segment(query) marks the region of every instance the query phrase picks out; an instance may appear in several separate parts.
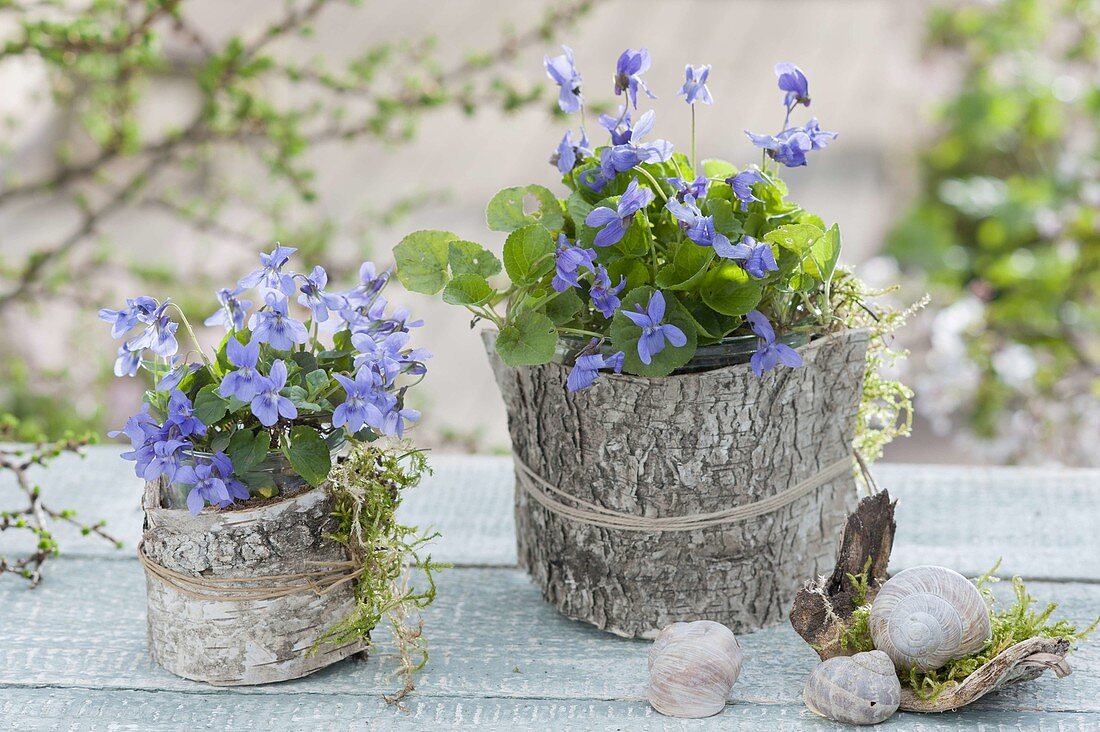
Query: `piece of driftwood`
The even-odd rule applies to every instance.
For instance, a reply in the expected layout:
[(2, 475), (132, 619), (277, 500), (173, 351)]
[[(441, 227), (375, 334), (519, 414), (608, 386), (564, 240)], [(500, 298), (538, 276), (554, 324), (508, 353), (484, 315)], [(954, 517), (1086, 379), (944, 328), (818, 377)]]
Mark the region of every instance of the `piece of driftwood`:
[[(320, 636), (354, 609), (353, 581), (327, 587), (324, 595), (310, 589), (260, 599), (273, 587), (309, 583), (298, 575), (313, 575), (327, 567), (347, 567), (345, 548), (325, 536), (335, 528), (330, 496), (320, 487), (245, 509), (220, 511), (209, 508), (194, 516), (185, 509), (164, 508), (163, 484), (148, 482), (144, 496), (145, 528), (141, 549), (155, 570), (146, 569), (149, 645), (154, 660), (175, 675), (216, 685), (245, 685), (269, 683), (301, 677), (364, 649), (364, 643), (324, 644), (309, 654)], [(258, 583), (247, 581), (258, 577), (281, 577)], [(173, 574), (166, 579), (158, 575), (161, 567)], [(228, 594), (232, 599), (211, 599)]]
[(958, 709), (1007, 684), (1037, 679), (1047, 669), (1053, 670), (1059, 679), (1071, 673), (1070, 667), (1065, 658), (1070, 649), (1070, 639), (1036, 637), (1015, 644), (984, 664), (958, 684), (949, 686), (934, 699), (925, 700), (916, 695), (911, 688), (903, 686), (900, 710), (915, 712), (943, 712)]
[(651, 637), (673, 621), (709, 619), (743, 633), (781, 620), (806, 573), (826, 572), (835, 559), (835, 536), (856, 499), (855, 478), (846, 469), (802, 497), (755, 518), (680, 531), (613, 528), (583, 522), (546, 507), (523, 484), (525, 464), (538, 478), (593, 510), (646, 519), (691, 517), (764, 501), (850, 456), (868, 338), (867, 331), (849, 331), (822, 338), (799, 350), (806, 364), (798, 369), (778, 368), (758, 379), (746, 364), (663, 378), (604, 375), (589, 389), (570, 395), (565, 387), (569, 367), (556, 364), (509, 369), (494, 355), (494, 333), (485, 333), (486, 345), (506, 406), (517, 470), (516, 525), (519, 561), (549, 600), (564, 614), (626, 637)]
[(866, 570), (868, 579), (867, 600), (872, 599), (888, 576), (887, 569), (896, 529), (894, 514), (896, 503), (891, 501), (888, 492), (882, 491), (863, 499), (845, 522), (836, 563), (831, 575), (807, 583), (797, 594), (790, 612), (790, 620), (793, 627), (818, 653), (822, 660), (841, 655), (853, 655), (857, 650), (841, 646), (840, 639), (856, 607), (857, 588), (851, 580)]
[[(867, 569), (868, 583), (864, 602), (871, 603), (888, 577), (886, 572), (895, 533), (894, 504), (886, 492), (882, 491), (862, 500), (845, 524), (836, 566), (829, 577), (808, 582), (797, 595), (790, 613), (792, 626), (823, 660), (837, 656), (854, 654), (857, 649), (843, 647), (839, 641), (856, 608), (856, 588), (849, 575), (855, 576)], [(903, 683), (900, 710), (915, 712), (942, 712), (958, 709), (1007, 684), (1036, 679), (1047, 669), (1053, 670), (1060, 679), (1072, 672), (1065, 658), (1070, 649), (1070, 639), (1036, 637), (1015, 644), (980, 667), (960, 683), (951, 684), (933, 699), (924, 700)]]

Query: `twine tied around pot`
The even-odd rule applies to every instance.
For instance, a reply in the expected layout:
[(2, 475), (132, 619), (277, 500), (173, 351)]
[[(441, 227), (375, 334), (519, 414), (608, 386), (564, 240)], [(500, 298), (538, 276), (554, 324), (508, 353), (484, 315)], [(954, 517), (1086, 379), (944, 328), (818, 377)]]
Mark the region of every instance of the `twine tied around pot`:
[(364, 570), (363, 564), (350, 560), (329, 562), (307, 561), (306, 565), (316, 565), (318, 569), (304, 572), (236, 578), (204, 577), (179, 572), (165, 567), (156, 562), (146, 554), (143, 543), (139, 543), (137, 551), (138, 558), (148, 575), (179, 593), (195, 599), (218, 602), (242, 602), (270, 600), (297, 594), (312, 592), (317, 595), (324, 595), (359, 577)]
[(852, 457), (847, 456), (828, 465), (790, 487), (774, 495), (749, 503), (714, 512), (682, 516), (664, 517), (650, 517), (624, 513), (603, 507), (568, 494), (538, 475), (517, 455), (513, 453), (519, 486), (544, 508), (574, 521), (604, 528), (632, 531), (691, 531), (755, 518), (775, 511), (852, 470)]

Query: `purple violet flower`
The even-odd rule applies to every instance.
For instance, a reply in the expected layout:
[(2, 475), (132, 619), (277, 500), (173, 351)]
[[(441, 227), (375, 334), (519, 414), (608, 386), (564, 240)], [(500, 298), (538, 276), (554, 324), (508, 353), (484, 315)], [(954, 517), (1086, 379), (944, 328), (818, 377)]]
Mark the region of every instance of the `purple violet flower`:
[(347, 304), (342, 296), (324, 292), (324, 288), (327, 284), (328, 276), (324, 268), (318, 265), (309, 276), (298, 275), (302, 281), (298, 302), (312, 311), (314, 323), (326, 322), (329, 316), (329, 311), (339, 311), (345, 308)]
[(648, 88), (640, 76), (648, 71), (651, 65), (651, 58), (647, 48), (643, 48), (636, 51), (628, 48), (622, 53), (618, 59), (616, 67), (614, 91), (617, 96), (625, 93), (633, 107), (637, 110), (637, 95), (639, 88), (651, 99), (658, 98)]
[(113, 372), (116, 377), (128, 376), (132, 377), (135, 376), (141, 365), (141, 350), (131, 351), (125, 343), (118, 350)]
[(764, 149), (769, 157), (788, 167), (797, 167), (807, 165), (806, 153), (813, 148), (813, 141), (802, 129), (794, 127), (787, 129), (775, 136), (755, 134), (746, 130), (746, 134), (756, 147)]
[(148, 324), (152, 322), (154, 313), (159, 307), (158, 303), (154, 298), (146, 296), (141, 296), (127, 300), (127, 307), (120, 310), (114, 310), (107, 308), (100, 309), (98, 313), (99, 319), (112, 324), (111, 336), (116, 339), (122, 338), (140, 322)]
[(595, 246), (602, 247), (613, 245), (621, 240), (634, 219), (635, 214), (646, 207), (654, 199), (654, 194), (648, 187), (640, 188), (636, 176), (630, 183), (618, 202), (617, 211), (606, 207), (600, 207), (593, 210), (587, 215), (585, 222), (587, 226), (601, 229), (597, 234), (594, 241)]
[(211, 463), (207, 462), (192, 466), (186, 465), (180, 467), (176, 474), (174, 482), (181, 485), (192, 485), (186, 500), (189, 511), (195, 515), (200, 513), (206, 503), (219, 505), (232, 503), (232, 499), (226, 484), (218, 474)]
[(209, 459), (215, 475), (223, 480), (231, 500), (220, 502), (219, 506), (224, 507), (230, 505), (233, 500), (248, 500), (251, 495), (246, 485), (233, 478), (234, 469), (230, 458), (223, 452), (218, 451)]
[(821, 130), (817, 118), (813, 116), (804, 126), (802, 131), (810, 138), (813, 150), (825, 149), (828, 143), (837, 137), (838, 133)]
[(346, 393), (346, 398), (333, 412), (332, 423), (334, 427), (346, 427), (349, 433), (355, 433), (367, 425), (379, 430), (383, 427), (385, 416), (377, 404), (378, 397), (384, 394), (380, 374), (368, 367), (358, 369), (353, 380), (341, 374), (332, 374), (343, 387)]
[(430, 358), (431, 354), (424, 349), (403, 350), (407, 345), (411, 335), (405, 331), (395, 331), (388, 333), (383, 332), (373, 333), (352, 333), (352, 345), (360, 352), (355, 356), (354, 365), (356, 369), (367, 369), (376, 371), (382, 378), (384, 385), (389, 386), (399, 374), (414, 364)]
[(620, 276), (620, 282), (613, 287), (607, 270), (603, 265), (597, 264), (595, 269), (593, 283), (589, 292), (593, 305), (606, 318), (610, 319), (614, 313), (621, 305), (618, 295), (626, 285), (625, 277)]
[(363, 262), (360, 267), (359, 274), (360, 284), (354, 288), (342, 294), (349, 308), (369, 307), (374, 301), (379, 292), (383, 289), (392, 275), (392, 271), (387, 270), (378, 275), (374, 262)]
[(240, 288), (247, 289), (259, 286), (265, 289), (278, 291), (287, 296), (294, 295), (295, 287), (292, 275), (281, 271), (288, 262), (290, 257), (297, 249), (276, 244), (275, 248), (270, 254), (260, 253), (262, 267), (258, 270), (252, 272), (241, 279), (238, 284)]
[(167, 422), (177, 427), (181, 436), (185, 437), (193, 435), (204, 436), (208, 427), (200, 420), (194, 416), (192, 402), (184, 393), (178, 390), (174, 390), (169, 394)]
[(708, 105), (713, 103), (713, 98), (706, 84), (711, 69), (710, 65), (703, 65), (697, 69), (688, 63), (685, 68), (685, 82), (678, 94), (684, 95), (687, 104), (693, 104), (697, 101)]
[(263, 385), (263, 378), (257, 370), (260, 348), (259, 342), (254, 338), (247, 345), (239, 342), (236, 337), (231, 336), (227, 342), (226, 355), (229, 362), (237, 368), (224, 376), (218, 392), (223, 398), (235, 398), (242, 402), (250, 402), (259, 392)]
[(576, 69), (574, 63), (574, 57), (572, 49), (563, 45), (564, 54), (553, 57), (544, 57), (544, 63), (547, 74), (560, 88), (558, 104), (562, 111), (570, 114), (579, 111), (583, 105), (581, 94), (581, 76)]
[(638, 353), (642, 363), (648, 365), (652, 363), (652, 357), (664, 350), (666, 339), (673, 347), (683, 347), (687, 342), (687, 338), (681, 329), (674, 325), (661, 323), (664, 318), (666, 305), (663, 294), (658, 290), (654, 290), (644, 312), (639, 304), (635, 306), (637, 312), (622, 310), (622, 314), (643, 330), (637, 345)]
[(665, 180), (676, 189), (676, 197), (679, 201), (683, 202), (688, 195), (692, 196), (695, 200), (699, 200), (705, 197), (710, 181), (705, 175), (701, 175), (693, 181), (689, 183), (678, 177), (673, 177), (665, 178)]
[(785, 344), (777, 342), (773, 328), (765, 316), (758, 311), (754, 310), (749, 312), (746, 316), (752, 330), (760, 339), (757, 351), (750, 357), (750, 364), (753, 371), (760, 377), (780, 363), (792, 368), (800, 367), (804, 363), (799, 354), (792, 348)]
[(752, 190), (752, 185), (759, 182), (764, 182), (764, 179), (758, 171), (749, 169), (740, 172), (729, 178), (725, 179), (726, 183), (731, 186), (735, 197), (740, 201), (740, 207), (741, 211), (745, 211), (749, 202), (760, 201), (754, 194)]
[(594, 250), (576, 246), (572, 246), (562, 232), (558, 238), (558, 243), (556, 253), (556, 271), (551, 285), (556, 292), (563, 292), (572, 287), (580, 287), (578, 278), (582, 267), (590, 271), (594, 271), (596, 255)]
[(191, 448), (191, 442), (179, 439), (167, 439), (151, 443), (151, 454), (142, 472), (141, 477), (148, 481), (156, 480), (161, 477), (165, 477), (171, 483), (181, 469), (181, 459), (185, 456), (182, 454)]
[(778, 78), (778, 88), (785, 92), (784, 105), (790, 110), (799, 103), (808, 107), (811, 101), (808, 92), (808, 80), (799, 67), (790, 63), (780, 63), (775, 66), (775, 72)]
[(728, 238), (715, 230), (712, 216), (704, 216), (695, 203), (695, 199), (692, 195), (688, 194), (682, 203), (674, 197), (667, 201), (666, 207), (678, 221), (681, 228), (689, 239), (697, 245), (713, 247), (720, 256), (732, 258), (737, 254), (737, 250), (731, 244)]
[(249, 324), (255, 340), (261, 343), (267, 343), (276, 350), (289, 351), (297, 344), (305, 344), (309, 339), (308, 333), (303, 323), (288, 316), (288, 298), (276, 292), (268, 292), (265, 298), (268, 308), (260, 310), (252, 315)]
[[(624, 143), (614, 145), (610, 150), (609, 164), (616, 174), (625, 172), (642, 163), (664, 162), (672, 156), (673, 144), (666, 140), (656, 140), (652, 142), (641, 142), (652, 131), (655, 121), (655, 112), (650, 110), (641, 116), (633, 127), (622, 133), (621, 139), (625, 139)], [(601, 169), (605, 163), (601, 152)], [(606, 170), (600, 170), (605, 176), (609, 177)]]
[(749, 274), (758, 279), (764, 278), (769, 271), (777, 271), (778, 267), (770, 244), (763, 242), (759, 242), (750, 236), (745, 235), (738, 246), (749, 248), (748, 256), (743, 259), (742, 266)]
[(417, 410), (409, 408), (398, 408), (395, 406), (385, 415), (385, 419), (383, 427), (383, 433), (387, 435), (395, 436), (399, 438), (403, 437), (406, 422), (410, 423), (414, 423), (420, 419), (421, 413)]
[(261, 378), (259, 388), (255, 397), (251, 400), (250, 407), (252, 412), (265, 427), (269, 427), (275, 424), (280, 416), (289, 419), (297, 418), (297, 409), (288, 397), (282, 396), (280, 392), (287, 382), (287, 369), (285, 363), (281, 360), (276, 360), (272, 365), (269, 375)]
[(197, 363), (189, 363), (178, 357), (172, 357), (169, 370), (163, 375), (156, 385), (157, 391), (165, 392), (169, 392), (176, 389), (185, 376), (200, 369), (201, 365)]
[(166, 358), (175, 355), (178, 350), (178, 343), (175, 335), (179, 324), (172, 320), (166, 313), (167, 307), (171, 304), (171, 300), (165, 300), (150, 314), (141, 321), (147, 323), (146, 329), (141, 333), (127, 342), (126, 347), (129, 351), (136, 352), (148, 349), (157, 355)]
[(582, 126), (580, 140), (577, 144), (573, 142), (571, 130), (567, 130), (555, 151), (548, 161), (553, 165), (564, 175), (570, 173), (580, 161), (592, 156), (592, 151), (589, 147), (589, 141)]
[(253, 304), (251, 300), (237, 298), (244, 291), (241, 287), (232, 289), (224, 288), (218, 290), (217, 297), (221, 307), (204, 321), (204, 325), (210, 327), (219, 325), (230, 331), (244, 329), (249, 309)]
[[(605, 356), (600, 353), (581, 355), (575, 359), (575, 363), (567, 378), (567, 391), (572, 392), (580, 391), (590, 386), (599, 375), (600, 369), (611, 369), (617, 374), (622, 372), (625, 356), (624, 352), (620, 351), (610, 356)], [(598, 339), (593, 338), (593, 345), (598, 343)]]

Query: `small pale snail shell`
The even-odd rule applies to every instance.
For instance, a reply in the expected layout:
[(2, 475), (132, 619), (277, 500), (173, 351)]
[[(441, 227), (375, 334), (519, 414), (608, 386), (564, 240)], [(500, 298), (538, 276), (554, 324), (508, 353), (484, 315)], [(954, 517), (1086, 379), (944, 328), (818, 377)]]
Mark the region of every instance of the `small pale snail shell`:
[(803, 699), (806, 706), (815, 713), (838, 722), (860, 725), (874, 725), (886, 720), (899, 708), (901, 697), (901, 687), (892, 662), (884, 652), (876, 650), (853, 655), (833, 657), (818, 665), (811, 673), (804, 688)]
[(971, 655), (984, 647), (992, 637), (988, 606), (973, 583), (953, 570), (934, 566), (918, 566), (900, 572), (885, 583), (879, 591), (870, 610), (869, 627), (875, 648), (885, 652), (900, 670), (914, 668), (924, 671), (940, 668), (949, 661)]
[(689, 718), (698, 718), (712, 716), (722, 711), (730, 691), (739, 676), (742, 660), (742, 651), (733, 632), (720, 623), (705, 621), (677, 622), (664, 628), (657, 637), (649, 653), (649, 681), (647, 697), (654, 709), (664, 715)]

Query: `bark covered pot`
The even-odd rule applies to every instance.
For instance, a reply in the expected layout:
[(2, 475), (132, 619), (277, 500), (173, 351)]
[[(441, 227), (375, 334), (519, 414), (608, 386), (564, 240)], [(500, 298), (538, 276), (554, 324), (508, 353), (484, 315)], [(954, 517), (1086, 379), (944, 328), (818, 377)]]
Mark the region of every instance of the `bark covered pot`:
[(156, 662), (175, 675), (216, 685), (246, 685), (276, 682), (301, 677), (365, 649), (364, 642), (316, 644), (321, 635), (355, 609), (354, 571), (343, 546), (325, 537), (335, 528), (330, 496), (325, 489), (305, 486), (273, 500), (246, 503), (241, 509), (219, 510), (208, 508), (194, 516), (184, 508), (171, 508), (171, 495), (162, 481), (148, 482), (143, 501), (145, 529), (139, 553), (147, 574), (149, 651)]
[(865, 330), (850, 330), (820, 338), (799, 349), (804, 368), (775, 370), (758, 379), (746, 363), (657, 379), (626, 375), (605, 377), (590, 388), (570, 395), (566, 389), (568, 367), (556, 363), (516, 369), (505, 366), (493, 352), (494, 332), (483, 336), (507, 409), (516, 470), (515, 513), (519, 561), (561, 613), (625, 637), (651, 637), (671, 622), (708, 619), (742, 633), (782, 620), (805, 576), (826, 572), (835, 563), (836, 537), (856, 500), (851, 447), (869, 337)]

